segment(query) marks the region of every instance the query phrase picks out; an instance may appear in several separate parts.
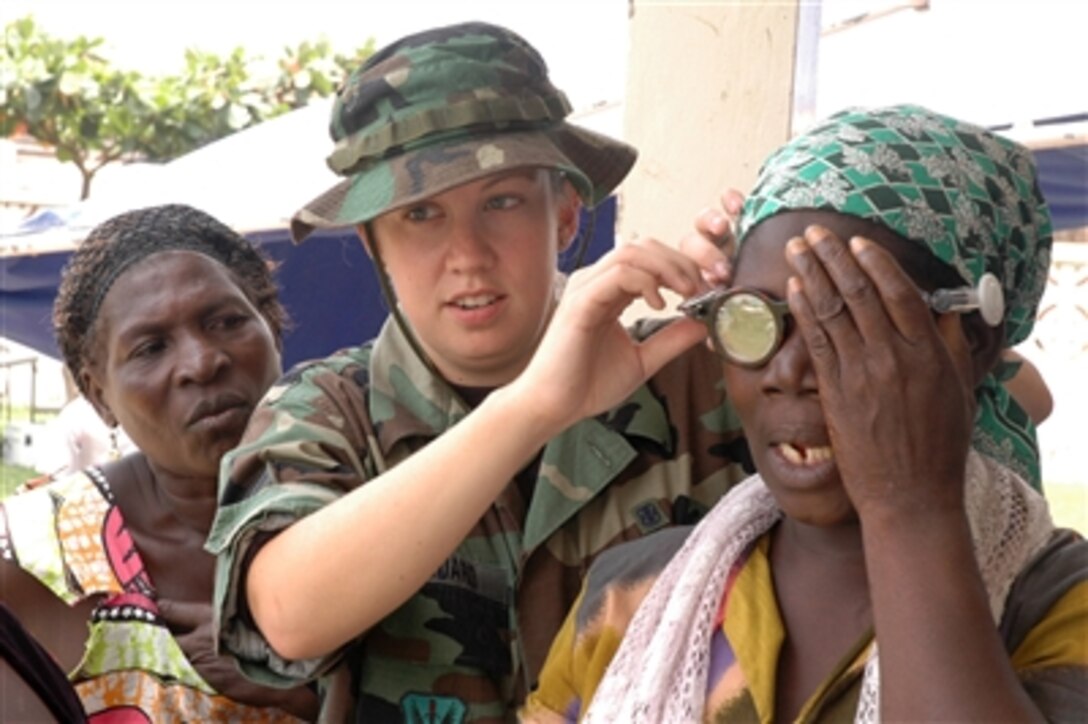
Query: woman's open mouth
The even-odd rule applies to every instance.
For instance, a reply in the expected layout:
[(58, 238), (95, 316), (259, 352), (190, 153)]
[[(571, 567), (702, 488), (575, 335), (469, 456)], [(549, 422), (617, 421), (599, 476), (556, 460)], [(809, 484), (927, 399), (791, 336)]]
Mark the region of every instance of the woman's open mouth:
[(452, 304), (460, 309), (467, 310), (473, 310), (488, 306), (495, 303), (498, 298), (497, 295), (489, 294), (481, 294), (479, 295), (467, 296), (459, 298), (453, 301)]
[(803, 445), (798, 443), (782, 442), (777, 444), (777, 449), (789, 463), (799, 466), (814, 466), (829, 462), (834, 459), (833, 451), (830, 446), (819, 446)]
[(769, 444), (763, 463), (767, 469), (762, 471), (769, 479), (777, 480), (788, 488), (797, 490), (808, 489), (820, 489), (837, 479), (837, 468), (832, 447), (828, 444), (816, 444), (816, 442), (780, 441)]
[(473, 327), (490, 324), (499, 316), (503, 308), (506, 297), (497, 292), (481, 292), (463, 294), (449, 300), (446, 305), (452, 313), (454, 319), (460, 323), (469, 327)]

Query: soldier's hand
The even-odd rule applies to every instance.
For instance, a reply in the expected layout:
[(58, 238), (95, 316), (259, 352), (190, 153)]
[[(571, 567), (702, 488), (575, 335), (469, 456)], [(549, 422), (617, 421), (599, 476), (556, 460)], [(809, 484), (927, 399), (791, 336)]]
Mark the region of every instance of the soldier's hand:
[(702, 288), (699, 267), (692, 259), (666, 244), (647, 239), (625, 244), (572, 275), (537, 351), (519, 382), (529, 384), (536, 411), (552, 422), (564, 426), (614, 407), (672, 358), (706, 337), (705, 326), (693, 320), (681, 317), (641, 342), (631, 337), (620, 319), (624, 311), (635, 299), (641, 299), (652, 309), (665, 311), (667, 303), (662, 291), (667, 288), (686, 298)]
[(732, 272), (729, 261), (735, 247), (734, 226), (743, 208), (744, 198), (740, 192), (734, 189), (728, 189), (721, 194), (720, 207), (709, 207), (698, 214), (694, 224), (695, 230), (682, 239), (679, 246), (680, 250), (696, 261), (701, 269), (704, 280), (711, 286), (727, 286), (731, 280)]

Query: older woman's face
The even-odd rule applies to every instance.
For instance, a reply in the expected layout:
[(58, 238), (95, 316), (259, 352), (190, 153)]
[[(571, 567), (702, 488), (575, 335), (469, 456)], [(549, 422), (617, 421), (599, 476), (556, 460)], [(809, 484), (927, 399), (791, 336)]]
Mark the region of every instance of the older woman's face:
[(108, 292), (100, 308), (89, 368), (83, 372), (92, 401), (101, 412), (119, 422), (155, 467), (181, 476), (216, 476), (221, 455), (238, 443), (254, 406), (281, 372), (279, 351), (268, 325), (222, 264), (197, 252), (171, 251), (150, 256), (125, 271)]
[[(820, 398), (816, 373), (807, 347), (794, 319), (789, 320), (781, 347), (762, 368), (750, 369), (727, 363), (723, 367), (728, 392), (742, 420), (754, 462), (784, 511), (795, 520), (817, 525), (829, 525), (854, 519), (855, 515), (832, 455), (831, 441)], [(786, 260), (785, 249), (790, 238), (801, 236), (809, 225), (819, 224), (843, 240), (859, 235), (881, 244), (902, 263), (914, 261), (906, 253), (915, 246), (886, 229), (856, 218), (831, 212), (793, 211), (768, 218), (752, 231), (741, 250), (734, 276), (734, 286), (755, 288), (776, 299), (786, 300), (788, 278), (795, 273)]]

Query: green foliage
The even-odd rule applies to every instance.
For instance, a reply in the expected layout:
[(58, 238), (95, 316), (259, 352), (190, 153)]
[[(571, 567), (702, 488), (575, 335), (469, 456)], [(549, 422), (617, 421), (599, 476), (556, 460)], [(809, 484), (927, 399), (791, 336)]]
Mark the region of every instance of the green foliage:
[(38, 472), (30, 468), (5, 463), (0, 459), (0, 500), (15, 492), (18, 487), (27, 481), (40, 475)]
[(224, 56), (197, 50), (186, 50), (184, 71), (177, 75), (153, 77), (115, 68), (99, 53), (103, 39), (79, 37), (71, 40), (52, 38), (27, 17), (12, 22), (4, 28), (4, 47), (0, 51), (0, 134), (7, 137), (20, 130), (55, 148), (58, 159), (74, 163), (83, 176), (82, 198), (88, 197), (94, 174), (105, 165), (129, 157), (164, 162), (239, 130), (308, 104), (315, 98), (332, 94), (347, 72), (374, 51), (372, 38), (351, 57), (334, 53), (326, 40), (285, 48), (282, 57), (275, 63), (248, 57), (241, 47)]
[(375, 50), (373, 37), (349, 56), (333, 52), (327, 40), (322, 40), (315, 43), (303, 42), (295, 47), (285, 47), (282, 56), (278, 61), (278, 70), (273, 93), (277, 103), (289, 108), (297, 108), (307, 105), (311, 100), (333, 94), (347, 73), (367, 59)]
[(38, 32), (30, 17), (12, 22), (5, 29), (5, 47), (0, 59), (0, 132), (9, 135), (20, 127), (35, 138), (55, 146), (58, 159), (75, 163), (88, 182), (98, 168), (134, 151), (138, 141), (133, 136), (133, 110), (141, 105), (134, 85), (139, 76), (114, 69), (96, 52), (103, 41), (81, 37), (73, 41), (58, 40)]

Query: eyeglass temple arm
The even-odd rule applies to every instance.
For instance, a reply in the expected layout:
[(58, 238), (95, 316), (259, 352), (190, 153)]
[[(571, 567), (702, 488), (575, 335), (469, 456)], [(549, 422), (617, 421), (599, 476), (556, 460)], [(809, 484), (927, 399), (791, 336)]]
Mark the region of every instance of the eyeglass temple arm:
[(939, 289), (932, 292), (921, 292), (923, 299), (936, 313), (962, 313), (978, 310), (985, 321), (992, 327), (1000, 324), (1004, 316), (1004, 294), (1000, 283), (993, 274), (987, 273), (980, 278), (977, 288), (966, 286), (957, 288)]
[(709, 314), (710, 304), (726, 291), (720, 288), (716, 288), (696, 296), (683, 301), (676, 307), (677, 311), (695, 319), (701, 320)]

